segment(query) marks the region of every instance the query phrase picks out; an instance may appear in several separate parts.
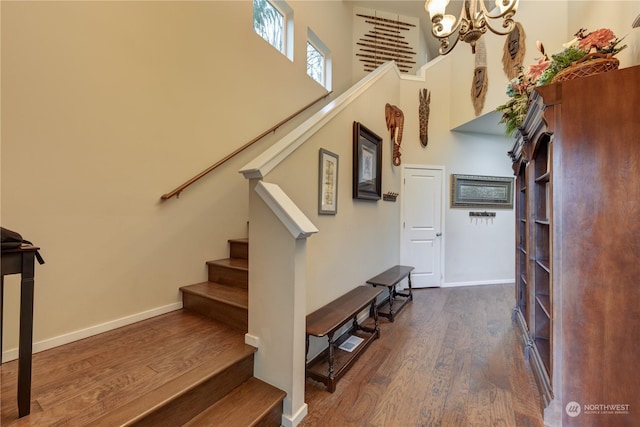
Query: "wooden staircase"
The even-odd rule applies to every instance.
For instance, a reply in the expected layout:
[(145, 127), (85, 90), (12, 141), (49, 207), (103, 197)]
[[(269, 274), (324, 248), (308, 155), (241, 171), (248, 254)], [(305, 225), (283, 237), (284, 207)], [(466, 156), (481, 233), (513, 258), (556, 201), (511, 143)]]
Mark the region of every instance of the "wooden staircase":
[[(263, 426), (281, 426), (282, 402), (286, 393), (252, 376), (254, 348), (243, 343), (243, 349), (229, 354), (194, 369), (171, 383), (133, 401), (100, 419), (92, 425), (108, 427), (121, 426), (159, 426), (164, 425), (192, 427), (232, 426), (236, 427)], [(230, 258), (207, 262), (208, 270), (208, 281), (181, 287), (184, 309), (195, 312), (231, 327), (243, 336), (248, 324), (248, 239), (230, 239)]]
[(248, 318), (248, 239), (229, 240), (230, 248), (230, 258), (207, 262), (208, 270), (208, 281), (186, 286), (180, 288), (183, 295), (183, 307), (197, 312), (235, 328), (243, 332), (247, 332)]

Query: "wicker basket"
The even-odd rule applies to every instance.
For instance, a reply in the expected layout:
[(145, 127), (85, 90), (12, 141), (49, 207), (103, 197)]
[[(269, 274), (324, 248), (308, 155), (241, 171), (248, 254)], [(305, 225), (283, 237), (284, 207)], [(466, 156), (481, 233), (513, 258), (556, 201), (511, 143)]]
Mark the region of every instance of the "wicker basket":
[(619, 65), (619, 60), (615, 58), (610, 54), (591, 53), (579, 60), (571, 63), (571, 65), (560, 72), (552, 79), (552, 83), (560, 82), (577, 78), (584, 77), (600, 73), (618, 69)]

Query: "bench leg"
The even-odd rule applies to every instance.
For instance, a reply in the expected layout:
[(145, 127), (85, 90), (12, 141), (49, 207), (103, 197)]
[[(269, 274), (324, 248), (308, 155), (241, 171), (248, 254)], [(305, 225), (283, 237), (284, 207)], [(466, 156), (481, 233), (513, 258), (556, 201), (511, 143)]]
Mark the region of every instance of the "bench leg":
[(378, 320), (378, 315), (377, 306), (375, 300), (372, 303), (371, 311), (373, 312), (374, 324), (374, 328), (376, 336), (379, 338), (380, 334), (380, 332)]
[(335, 391), (335, 376), (334, 372), (335, 346), (334, 340), (333, 338), (334, 332), (328, 333), (328, 341), (329, 361), (328, 359), (329, 367), (329, 376), (328, 374), (329, 382), (328, 387), (330, 392)]
[(396, 290), (395, 289), (395, 285), (393, 285), (389, 287), (389, 298), (388, 296), (389, 304), (389, 315), (388, 317), (391, 322), (395, 321), (394, 320), (393, 304), (395, 297)]

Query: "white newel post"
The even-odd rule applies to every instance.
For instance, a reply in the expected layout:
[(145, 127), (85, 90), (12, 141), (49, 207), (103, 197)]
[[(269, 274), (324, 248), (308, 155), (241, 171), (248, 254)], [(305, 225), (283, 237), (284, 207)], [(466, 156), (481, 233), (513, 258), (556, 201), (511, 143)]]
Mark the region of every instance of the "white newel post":
[(286, 427), (295, 427), (307, 413), (307, 406), (304, 401), (305, 375), (306, 278), (306, 238), (318, 231), (277, 185), (263, 182), (257, 179), (250, 179), (249, 217), (249, 324), (245, 342), (258, 348), (255, 355), (254, 376), (279, 388), (288, 393), (284, 401), (282, 424)]

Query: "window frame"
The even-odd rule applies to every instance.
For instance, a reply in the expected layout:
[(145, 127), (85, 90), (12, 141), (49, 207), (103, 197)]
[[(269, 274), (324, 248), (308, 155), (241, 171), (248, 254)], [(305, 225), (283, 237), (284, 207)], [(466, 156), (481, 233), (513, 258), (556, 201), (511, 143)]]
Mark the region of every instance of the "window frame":
[(286, 56), (289, 60), (293, 61), (293, 38), (294, 33), (293, 20), (293, 10), (284, 0), (259, 0), (266, 2), (282, 16), (282, 46), (280, 47), (273, 44), (256, 30), (255, 8), (255, 4), (257, 0), (253, 0), (252, 5), (253, 9), (252, 20), (252, 27), (255, 33), (281, 53)]
[(331, 63), (331, 58), (330, 51), (327, 47), (313, 31), (308, 28), (307, 35), (307, 42), (305, 45), (306, 56), (305, 61), (308, 68), (309, 64), (308, 46), (311, 45), (316, 51), (320, 53), (323, 59), (322, 64), (322, 73), (323, 75), (322, 82), (318, 81), (310, 75), (307, 67), (307, 75), (315, 81), (320, 84), (328, 90), (331, 91), (331, 70), (332, 72)]

